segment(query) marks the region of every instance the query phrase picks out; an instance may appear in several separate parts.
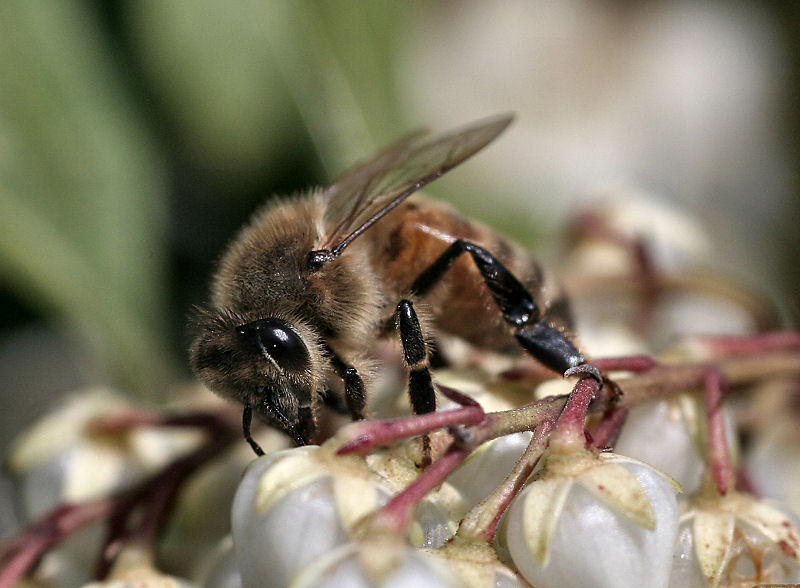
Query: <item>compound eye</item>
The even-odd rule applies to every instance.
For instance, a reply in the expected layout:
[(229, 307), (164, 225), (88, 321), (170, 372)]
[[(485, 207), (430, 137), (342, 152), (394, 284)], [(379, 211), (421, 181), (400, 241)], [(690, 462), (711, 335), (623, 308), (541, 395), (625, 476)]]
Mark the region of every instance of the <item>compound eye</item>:
[(237, 327), (237, 333), (249, 349), (265, 354), (270, 358), (283, 370), (299, 370), (308, 369), (310, 362), (308, 348), (287, 322), (274, 318), (268, 318), (259, 320)]

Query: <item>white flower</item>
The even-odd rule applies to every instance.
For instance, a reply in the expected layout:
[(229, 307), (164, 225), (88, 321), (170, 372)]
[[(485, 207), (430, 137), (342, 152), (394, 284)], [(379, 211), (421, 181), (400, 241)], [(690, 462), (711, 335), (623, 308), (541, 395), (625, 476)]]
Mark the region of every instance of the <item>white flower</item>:
[(491, 586), (497, 588), (524, 588), (529, 585), (519, 574), (501, 562), (495, 549), (486, 542), (477, 540), (465, 540), (458, 536), (452, 541), (439, 549), (429, 552), (446, 562), (449, 568), (454, 571), (469, 588), (483, 588)]
[(500, 437), (483, 444), (474, 451), (464, 463), (448, 479), (448, 483), (461, 493), (467, 507), (471, 508), (487, 497), (503, 480), (523, 454), (530, 442), (531, 432), (521, 432)]
[[(254, 457), (253, 451), (245, 442), (237, 440), (222, 456), (206, 464), (189, 478), (181, 489), (159, 541), (159, 555), (163, 561), (169, 561), (173, 572), (194, 578), (197, 569), (207, 565), (209, 558), (215, 557), (220, 539), (230, 532), (230, 508), (244, 470)], [(268, 452), (287, 447), (289, 438), (275, 429), (264, 427), (259, 429), (256, 438), (263, 449)]]
[[(410, 530), (410, 543), (416, 547), (437, 548), (445, 544), (455, 533), (459, 521), (468, 511), (460, 492), (450, 484), (449, 480), (426, 495), (425, 499), (418, 504)], [(378, 476), (384, 486), (396, 494), (404, 489), (419, 476), (420, 472), (415, 460), (419, 458), (419, 446), (414, 442), (402, 444), (391, 450), (377, 451), (365, 457), (366, 463), (370, 471)]]
[(62, 502), (80, 502), (100, 498), (127, 487), (164, 466), (176, 457), (195, 447), (202, 437), (197, 430), (139, 426), (117, 432), (95, 430), (92, 425), (100, 418), (135, 409), (133, 405), (115, 393), (102, 389), (84, 391), (71, 397), (59, 409), (36, 422), (17, 439), (8, 459), (8, 466), (20, 489), (25, 513), (31, 518), (35, 518)]
[(153, 565), (153, 557), (149, 549), (134, 545), (129, 545), (118, 554), (111, 571), (105, 580), (88, 584), (83, 588), (195, 588), (196, 585), (186, 580), (160, 572)]
[[(294, 574), (327, 552), (348, 542), (347, 525), (378, 506), (379, 497), (376, 485), (363, 473), (334, 475), (318, 457), (321, 449), (315, 445), (281, 451), (259, 458), (252, 463), (237, 490), (232, 509), (232, 531), (237, 559), (244, 586), (285, 586)], [(355, 496), (359, 497), (355, 503), (349, 501)]]
[(242, 588), (241, 575), (236, 560), (232, 537), (228, 534), (218, 544), (216, 548), (206, 559), (202, 568), (196, 575), (199, 579), (199, 583), (205, 588)]
[(697, 405), (689, 395), (679, 395), (674, 397), (644, 403), (631, 409), (620, 435), (614, 446), (614, 452), (642, 461), (672, 476), (686, 492), (692, 492), (699, 487), (702, 473), (704, 469), (704, 459), (700, 452), (696, 434), (698, 418)]
[[(114, 392), (104, 389), (90, 389), (69, 397), (58, 409), (38, 420), (16, 439), (6, 463), (16, 488), (21, 514), (28, 520), (34, 520), (60, 504), (85, 502), (103, 498), (130, 487), (157, 471), (167, 463), (190, 450), (200, 441), (202, 434), (195, 430), (139, 426), (118, 431), (97, 430), (94, 426), (98, 419), (137, 409), (133, 404)], [(55, 586), (75, 586), (89, 580), (106, 532), (101, 523), (94, 523), (63, 542), (46, 554), (36, 572), (38, 578)]]
[(680, 530), (670, 585), (676, 588), (688, 586), (749, 586), (762, 583), (800, 583), (800, 538), (796, 525), (787, 515), (777, 508), (743, 493), (732, 491), (723, 496), (708, 492), (702, 493), (693, 499), (691, 509), (681, 517)]
[(768, 496), (786, 504), (794, 512), (800, 512), (800, 455), (798, 451), (800, 436), (794, 417), (772, 418), (769, 423), (757, 436), (745, 457), (746, 471), (754, 486), (761, 495)]
[[(242, 480), (233, 503), (232, 528), (237, 561), (244, 586), (284, 586), (298, 573), (339, 547), (346, 552), (356, 532), (356, 524), (383, 505), (418, 472), (410, 473), (400, 447), (400, 456), (370, 456), (369, 460), (354, 456), (335, 455), (335, 441), (321, 447), (310, 446), (280, 451), (255, 460)], [(464, 509), (458, 495), (446, 485), (418, 506), (410, 534), (414, 544), (437, 547), (451, 536)]]
[(347, 543), (323, 555), (296, 575), (290, 584), (291, 588), (339, 588), (345, 586), (349, 588), (403, 588), (411, 586), (418, 588), (442, 588), (463, 586), (460, 578), (438, 559), (423, 550), (412, 548), (395, 537), (379, 537), (360, 542)]
[(667, 587), (678, 520), (674, 485), (661, 474), (644, 464), (613, 454), (594, 455), (589, 450), (565, 455), (549, 455), (540, 477), (526, 487), (514, 502), (508, 514), (505, 539), (514, 563), (528, 581), (540, 588), (597, 587)]

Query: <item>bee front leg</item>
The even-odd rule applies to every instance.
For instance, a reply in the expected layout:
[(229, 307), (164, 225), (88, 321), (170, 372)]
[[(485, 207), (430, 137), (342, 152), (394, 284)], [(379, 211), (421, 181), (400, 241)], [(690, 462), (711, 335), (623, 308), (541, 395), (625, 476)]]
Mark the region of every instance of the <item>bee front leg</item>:
[(342, 380), (345, 387), (345, 402), (347, 410), (353, 420), (361, 420), (365, 418), (366, 398), (366, 390), (362, 379), (355, 368), (347, 364), (328, 347), (331, 364), (338, 377)]
[(250, 404), (245, 404), (244, 406), (242, 418), (242, 426), (244, 438), (258, 457), (263, 456), (265, 453), (259, 443), (252, 437), (251, 432), (252, 412), (252, 408)]

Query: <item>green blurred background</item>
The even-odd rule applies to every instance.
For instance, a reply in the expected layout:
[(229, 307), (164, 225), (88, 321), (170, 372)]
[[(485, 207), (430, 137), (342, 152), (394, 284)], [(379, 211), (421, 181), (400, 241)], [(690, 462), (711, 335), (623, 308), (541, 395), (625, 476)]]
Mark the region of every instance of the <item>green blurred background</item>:
[(706, 260), (781, 301), (789, 316), (797, 313), (800, 241), (798, 191), (798, 4), (746, 1), (724, 5), (708, 2), (466, 2), (141, 0), (137, 2), (6, 0), (0, 4), (0, 399), (1, 449), (13, 433), (63, 394), (93, 384), (110, 384), (148, 401), (164, 401), (175, 383), (189, 377), (185, 318), (192, 304), (203, 303), (214, 259), (251, 212), (269, 196), (320, 185), (382, 144), (423, 125), (440, 131), (499, 112), (516, 111), (516, 125), (491, 148), (432, 187), (432, 192), (550, 256), (551, 242), (574, 209), (615, 191), (653, 194), (702, 222), (718, 254)]

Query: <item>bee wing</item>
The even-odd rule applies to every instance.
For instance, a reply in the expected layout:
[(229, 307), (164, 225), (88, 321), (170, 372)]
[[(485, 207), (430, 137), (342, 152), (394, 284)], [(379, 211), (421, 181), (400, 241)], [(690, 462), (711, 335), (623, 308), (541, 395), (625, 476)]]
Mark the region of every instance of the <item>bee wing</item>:
[(513, 115), (503, 115), (481, 121), (426, 142), (421, 140), (424, 133), (413, 134), (393, 144), (370, 159), (355, 166), (338, 178), (323, 194), (326, 204), (325, 221), (329, 231), (325, 246), (335, 257), (351, 242), (410, 195), (462, 162), (485, 146), (500, 134), (511, 122)]

